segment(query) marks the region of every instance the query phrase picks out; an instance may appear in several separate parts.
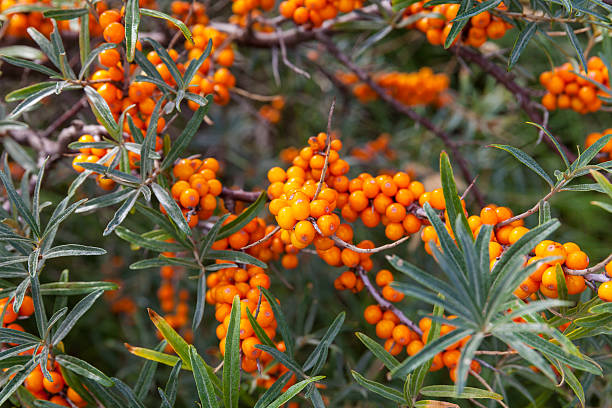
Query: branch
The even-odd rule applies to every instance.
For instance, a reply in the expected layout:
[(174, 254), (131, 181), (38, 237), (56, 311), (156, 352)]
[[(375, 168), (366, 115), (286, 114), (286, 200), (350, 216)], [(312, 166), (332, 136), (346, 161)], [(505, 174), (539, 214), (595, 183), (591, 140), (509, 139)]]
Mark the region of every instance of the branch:
[(364, 286), (379, 305), (383, 308), (392, 311), (399, 319), (402, 323), (409, 327), (414, 331), (421, 337), (423, 333), (419, 327), (413, 322), (400, 310), (382, 296), (372, 284), (369, 279), (366, 272), (363, 268), (358, 266), (356, 269), (357, 274), (361, 279), (364, 284)]
[[(516, 98), (519, 104), (531, 121), (543, 125), (544, 121), (537, 103), (531, 99), (530, 91), (520, 85), (514, 80), (514, 76), (500, 66), (496, 64), (480, 53), (468, 47), (459, 45), (456, 45), (448, 49), (457, 56), (474, 63), (479, 66), (484, 71), (492, 76), (500, 83), (506, 87)], [(570, 161), (574, 161), (577, 156), (565, 146), (561, 144), (562, 149)], [(548, 146), (558, 153), (552, 140), (547, 137), (543, 139)]]
[[(432, 132), (436, 136), (442, 140), (445, 145), (449, 148), (459, 166), (461, 172), (464, 178), (468, 182), (474, 178), (468, 168), (467, 161), (462, 155), (457, 146), (446, 132), (436, 126), (428, 119), (420, 115), (412, 109), (393, 98), (386, 90), (375, 82), (368, 73), (363, 70), (358, 66), (334, 44), (328, 36), (323, 33), (317, 33), (316, 37), (324, 44), (330, 54), (356, 74), (359, 79), (367, 84), (379, 97), (390, 105), (397, 111), (407, 116), (415, 122)], [(480, 206), (484, 206), (484, 200), (482, 195), (475, 185), (471, 190)]]
[(247, 202), (255, 202), (262, 192), (258, 191), (247, 191), (239, 189), (234, 190), (226, 187), (223, 187), (222, 191), (220, 195), (223, 198), (227, 198)]

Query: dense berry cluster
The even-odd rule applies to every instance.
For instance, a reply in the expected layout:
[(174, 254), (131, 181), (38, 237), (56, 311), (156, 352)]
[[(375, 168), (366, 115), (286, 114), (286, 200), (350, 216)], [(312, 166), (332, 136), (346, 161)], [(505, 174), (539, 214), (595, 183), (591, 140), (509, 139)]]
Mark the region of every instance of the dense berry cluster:
[[(449, 85), (449, 79), (447, 75), (441, 73), (435, 74), (431, 68), (423, 67), (418, 71), (409, 73), (401, 72), (377, 73), (373, 78), (375, 82), (397, 100), (402, 103), (408, 106), (423, 105), (433, 105), (440, 106), (448, 102), (449, 96), (446, 92)], [(377, 99), (378, 95), (368, 84), (360, 82), (355, 74), (349, 73), (337, 73), (338, 79), (348, 86), (352, 86), (352, 92), (361, 102), (366, 103)]]
[(304, 25), (308, 24), (312, 27), (320, 27), (324, 21), (335, 18), (340, 13), (347, 13), (362, 7), (363, 0), (284, 0), (279, 5), (279, 11), (282, 16), (288, 19), (292, 19), (297, 25)]
[[(225, 345), (231, 310), (234, 297), (239, 295), (241, 312), (240, 329), (240, 347), (242, 351), (242, 368), (245, 372), (254, 373), (259, 370), (257, 384), (268, 389), (277, 378), (289, 370), (281, 363), (274, 363), (271, 355), (256, 348), (257, 344), (262, 344), (248, 318), (247, 309), (271, 341), (275, 338), (277, 325), (272, 308), (259, 288), (269, 289), (271, 281), (265, 270), (258, 266), (246, 265), (242, 267), (227, 267), (207, 275), (207, 283), (206, 302), (215, 306), (215, 318), (219, 323), (216, 329), (221, 354), (225, 355)], [(212, 248), (219, 250), (231, 248), (236, 250), (251, 244), (255, 244), (246, 251), (252, 255), (269, 262), (274, 252), (282, 252), (284, 247), (273, 239), (257, 244), (273, 227), (267, 226), (261, 218), (255, 218), (239, 231), (214, 243)], [(280, 352), (285, 350), (283, 341), (275, 343)], [(236, 216), (232, 215), (225, 220), (225, 224), (234, 220)], [(291, 378), (285, 390), (295, 382), (295, 377)], [(219, 260), (219, 264), (225, 263)]]
[(539, 78), (541, 84), (546, 88), (547, 92), (542, 98), (542, 103), (548, 110), (563, 109), (571, 109), (582, 114), (599, 110), (602, 105), (602, 101), (598, 96), (607, 97), (611, 97), (606, 92), (600, 89), (595, 83), (600, 84), (606, 87), (610, 86), (609, 82), (608, 69), (599, 57), (590, 57), (587, 63), (588, 72), (576, 69), (570, 63), (566, 63), (558, 67), (551, 71), (546, 71), (541, 74)]
[(73, 407), (83, 407), (87, 406), (87, 402), (81, 397), (77, 391), (67, 385), (61, 372), (58, 362), (52, 363), (48, 361), (47, 366), (51, 381), (44, 376), (39, 365), (26, 377), (24, 384), (25, 388), (38, 400), (45, 400), (58, 406)]
[[(44, 377), (41, 369), (39, 365), (26, 377), (24, 385), (37, 399), (47, 400), (52, 403), (62, 406), (71, 407), (67, 400), (68, 398), (76, 407), (82, 407), (86, 405), (85, 402), (77, 392), (66, 385), (57, 363), (48, 363), (47, 369), (49, 370), (50, 379)], [(24, 328), (18, 323), (15, 322), (19, 319), (26, 319), (34, 313), (34, 304), (33, 299), (29, 296), (25, 296), (17, 313), (14, 310), (14, 300), (7, 298), (0, 299), (0, 314), (3, 314), (3, 322), (2, 326), (8, 329), (24, 332)], [(19, 355), (25, 355), (32, 354), (33, 350), (32, 349), (19, 353)], [(9, 346), (17, 346), (17, 344), (8, 343)], [(5, 353), (11, 350), (4, 350)]]
[[(0, 12), (6, 13), (7, 23), (6, 34), (13, 37), (28, 37), (27, 28), (32, 27), (38, 30), (44, 35), (48, 37), (53, 30), (52, 20), (44, 17), (42, 11), (34, 11), (26, 12), (22, 11), (11, 13), (10, 8), (30, 5), (32, 1), (18, 0), (2, 0), (0, 3)], [(67, 21), (59, 21), (58, 28), (65, 30), (69, 29)], [(51, 0), (42, 0), (37, 3), (51, 5)]]
[[(193, 227), (197, 225), (200, 220), (204, 220), (209, 218), (217, 207), (217, 197), (222, 193), (222, 184), (215, 176), (219, 170), (219, 164), (215, 158), (207, 158), (203, 160), (195, 158), (193, 159), (181, 159), (173, 166), (173, 174), (176, 180), (171, 189), (172, 196), (182, 210), (189, 226)], [(161, 207), (162, 212), (165, 212), (165, 208)]]
[[(438, 4), (434, 6), (425, 6), (426, 1), (419, 1), (411, 4), (405, 11), (403, 16), (407, 19), (410, 19), (411, 23), (407, 28), (415, 28), (426, 34), (428, 42), (433, 45), (444, 45), (453, 25), (452, 20), (456, 17), (461, 4), (450, 3), (446, 4)], [(455, 40), (474, 47), (479, 47), (485, 43), (489, 38), (494, 39), (498, 39), (504, 36), (507, 30), (513, 27), (512, 25), (488, 11), (484, 11), (470, 18), (463, 31)], [(501, 10), (507, 9), (503, 2), (496, 7)], [(414, 18), (424, 15), (416, 20)]]
[[(207, 47), (209, 40), (212, 41), (211, 57), (207, 58), (189, 84), (189, 91), (204, 96), (209, 94), (213, 94), (214, 102), (219, 105), (226, 105), (230, 100), (230, 95), (229, 90), (235, 86), (236, 80), (229, 68), (234, 64), (235, 54), (230, 42), (227, 42), (228, 35), (202, 23), (198, 23), (190, 27), (193, 37), (194, 45), (186, 40), (184, 45), (188, 52), (188, 62), (199, 58), (203, 54)], [(199, 105), (192, 101), (187, 102), (191, 110), (196, 110)]]

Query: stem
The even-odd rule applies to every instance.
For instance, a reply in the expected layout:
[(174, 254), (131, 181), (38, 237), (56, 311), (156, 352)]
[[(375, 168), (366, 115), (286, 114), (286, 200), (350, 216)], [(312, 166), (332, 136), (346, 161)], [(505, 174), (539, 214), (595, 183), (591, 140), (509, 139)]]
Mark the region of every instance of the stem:
[(321, 191), (323, 183), (325, 179), (329, 163), (329, 156), (331, 149), (331, 124), (336, 101), (334, 96), (332, 102), (328, 116), (327, 127), (326, 149), (325, 156), (324, 164), (320, 178), (317, 187), (316, 191), (313, 197), (312, 201), (316, 200), (318, 196)]
[(383, 298), (382, 296), (371, 283), (367, 275), (367, 273), (363, 268), (358, 266), (356, 269), (357, 274), (361, 279), (364, 284), (364, 286), (375, 300), (381, 307), (385, 309), (390, 310), (397, 316), (402, 323), (409, 327), (414, 331), (421, 336), (423, 334), (420, 328), (413, 322), (401, 311), (397, 308), (390, 302)]

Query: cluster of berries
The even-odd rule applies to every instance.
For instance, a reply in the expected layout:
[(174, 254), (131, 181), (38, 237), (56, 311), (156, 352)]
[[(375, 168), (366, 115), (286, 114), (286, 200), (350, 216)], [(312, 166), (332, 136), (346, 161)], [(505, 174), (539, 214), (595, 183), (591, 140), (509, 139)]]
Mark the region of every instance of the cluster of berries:
[(362, 0), (284, 0), (279, 5), (279, 11), (282, 16), (288, 19), (292, 19), (297, 25), (308, 25), (312, 27), (320, 27), (324, 21), (335, 18), (340, 13), (347, 13), (360, 8), (364, 5)]
[[(176, 284), (180, 276), (180, 272), (177, 267), (167, 265), (160, 268), (160, 275), (162, 280), (157, 292), (157, 295), (162, 311), (167, 314), (163, 318), (176, 330), (185, 329), (189, 321), (189, 305), (188, 307), (189, 293), (187, 289), (181, 289), (178, 293), (178, 303), (176, 302), (177, 296), (177, 291)], [(193, 334), (190, 329), (184, 331), (182, 334), (188, 342), (193, 340)], [(168, 257), (173, 257), (176, 255), (171, 252), (165, 252), (161, 254)]]
[[(34, 2), (25, 0), (0, 0), (0, 12), (6, 15), (7, 21), (6, 34), (11, 37), (24, 38), (28, 38), (27, 28), (32, 27), (36, 29), (48, 38), (53, 30), (51, 19), (44, 17), (42, 11), (33, 11), (25, 12), (21, 10), (17, 12), (11, 12), (11, 8), (16, 8), (23, 6), (31, 5)], [(68, 30), (68, 21), (58, 21), (58, 27), (62, 30)], [(41, 5), (51, 5), (51, 0), (42, 0), (34, 3), (41, 3)]]
[[(183, 1), (171, 1), (171, 10), (172, 16), (188, 25), (197, 24), (203, 24), (205, 25), (209, 23), (209, 19), (206, 10), (205, 5), (199, 2)], [(172, 23), (168, 22), (168, 27), (173, 28)]]
[[(235, 54), (227, 34), (223, 33), (208, 25), (209, 21), (204, 8), (200, 3), (192, 3), (197, 6), (195, 10), (202, 10), (195, 12), (195, 19), (190, 27), (193, 38), (193, 44), (186, 40), (183, 45), (188, 52), (187, 56), (188, 62), (199, 59), (206, 49), (209, 41), (212, 41), (211, 57), (207, 58), (200, 67), (198, 71), (189, 84), (189, 91), (204, 96), (212, 93), (215, 103), (219, 105), (226, 105), (230, 100), (229, 90), (235, 86), (235, 78), (228, 69), (234, 64)], [(175, 1), (172, 5), (172, 11), (182, 20), (186, 20), (191, 2)], [(188, 104), (192, 110), (196, 110), (200, 105), (190, 100)]]
[(281, 112), (285, 105), (285, 101), (283, 97), (279, 95), (275, 97), (269, 104), (265, 104), (260, 107), (259, 112), (260, 117), (266, 121), (275, 124), (279, 122), (281, 118)]
[(43, 400), (47, 401), (55, 406), (75, 407), (84, 407), (88, 405), (84, 398), (74, 389), (67, 385), (61, 372), (58, 362), (47, 362), (47, 369), (51, 378), (51, 381), (44, 376), (39, 365), (27, 376), (24, 382), (25, 388), (38, 400)]
[[(601, 132), (602, 133), (596, 132), (590, 133), (587, 137), (585, 141), (585, 147), (587, 148), (594, 144), (597, 140), (606, 135), (612, 134), (612, 128), (608, 128)], [(599, 157), (602, 162), (612, 160), (612, 141), (610, 141), (600, 150)]]
[[(531, 254), (525, 261), (525, 266), (535, 263), (540, 263), (535, 271), (522, 282), (518, 286), (514, 293), (519, 298), (526, 299), (539, 290), (544, 296), (551, 298), (558, 298), (557, 283), (557, 265), (561, 266), (564, 276), (568, 294), (573, 295), (582, 293), (586, 288), (586, 282), (584, 276), (575, 272), (587, 269), (589, 265), (589, 257), (576, 243), (568, 242), (563, 244), (549, 240), (544, 240), (536, 245)], [(530, 230), (525, 227), (522, 219), (507, 223), (514, 215), (509, 208), (490, 204), (482, 209), (479, 215), (468, 216), (468, 223), (474, 236), (477, 236), (483, 224), (493, 225), (497, 227), (492, 234), (489, 246), (490, 265), (491, 269), (505, 250), (516, 242)], [(421, 236), (427, 251), (431, 254), (429, 242), (432, 241), (439, 246), (439, 239), (433, 227), (429, 225), (422, 230)], [(598, 291), (599, 297), (603, 300), (612, 301), (612, 285), (609, 281), (601, 284)], [(440, 202), (437, 208), (431, 198), (429, 202), (435, 209), (446, 209)], [(452, 236), (451, 228), (447, 220), (446, 227)], [(554, 259), (543, 263), (541, 260), (550, 257)], [(612, 264), (608, 275), (612, 278)], [(503, 226), (497, 225), (504, 222)]]
[[(219, 170), (219, 164), (217, 160), (213, 158), (207, 158), (203, 160), (194, 158), (192, 159), (181, 159), (173, 166), (173, 174), (176, 180), (171, 189), (171, 194), (181, 208), (189, 226), (192, 227), (196, 226), (200, 220), (204, 220), (209, 218), (217, 207), (217, 197), (222, 193), (222, 184), (215, 176)], [(160, 206), (160, 210), (165, 213), (165, 209)]]
[[(71, 407), (65, 398), (69, 398), (73, 404), (79, 407), (86, 405), (84, 400), (71, 388), (65, 388), (65, 383), (59, 369), (59, 367), (56, 362), (48, 366), (49, 373), (52, 381), (44, 377), (41, 369), (38, 365), (27, 377), (25, 381), (25, 387), (35, 398), (49, 401), (58, 405)], [(0, 314), (3, 314), (2, 326), (14, 330), (25, 332), (24, 328), (15, 321), (29, 318), (34, 312), (34, 303), (32, 297), (25, 295), (18, 311), (14, 311), (14, 300), (7, 297), (0, 299)], [(32, 349), (19, 353), (19, 355), (28, 355), (33, 353)], [(9, 343), (8, 346), (17, 346), (17, 344)]]
[(602, 100), (598, 97), (611, 97), (592, 82), (600, 84), (605, 87), (610, 87), (608, 69), (602, 60), (598, 57), (590, 57), (587, 63), (588, 71), (574, 69), (571, 63), (566, 63), (558, 67), (551, 71), (546, 71), (541, 74), (539, 78), (541, 84), (546, 88), (547, 92), (542, 98), (542, 103), (548, 110), (563, 109), (571, 109), (581, 114), (585, 114), (590, 112), (594, 112), (600, 109), (602, 105)]
[[(452, 20), (456, 17), (459, 10), (459, 4), (450, 3), (446, 4), (440, 4), (433, 6), (425, 6), (426, 0), (413, 3), (404, 11), (404, 18), (411, 21), (407, 28), (415, 28), (426, 34), (428, 42), (433, 45), (444, 45), (453, 25)], [(479, 47), (485, 43), (489, 38), (494, 39), (498, 39), (504, 36), (507, 30), (513, 27), (512, 25), (488, 11), (485, 11), (470, 18), (461, 35), (457, 36), (453, 44), (460, 41), (467, 45), (475, 47)], [(505, 10), (508, 8), (501, 2), (497, 7), (498, 10)]]
[[(107, 149), (103, 148), (79, 148), (79, 154), (74, 157), (72, 162), (72, 166), (75, 171), (80, 173), (86, 170), (79, 163), (98, 163), (103, 157), (107, 155)], [(109, 191), (115, 188), (115, 181), (101, 174), (95, 175), (97, 185), (104, 190)], [(83, 134), (77, 141), (81, 143), (90, 143), (99, 142), (102, 140), (97, 136), (93, 136), (89, 134)], [(109, 163), (113, 160), (110, 160), (106, 163)]]
[[(446, 74), (435, 74), (431, 68), (427, 67), (423, 67), (418, 71), (409, 73), (401, 72), (377, 73), (373, 78), (376, 83), (387, 91), (394, 98), (400, 102), (408, 106), (423, 105), (429, 105), (442, 106), (449, 101), (450, 96), (446, 91), (448, 88), (450, 80)], [(377, 99), (378, 95), (368, 84), (360, 82), (355, 74), (349, 73), (339, 73), (335, 76), (347, 86), (352, 86), (352, 91), (356, 98), (363, 103), (366, 103)]]
[[(255, 373), (259, 366), (266, 369), (260, 371), (257, 380), (257, 385), (267, 388), (273, 385), (277, 378), (289, 370), (280, 363), (274, 363), (271, 355), (255, 347), (261, 343), (254, 330), (247, 313), (250, 312), (260, 326), (272, 341), (276, 335), (277, 323), (271, 306), (261, 292), (259, 288), (269, 289), (270, 285), (270, 279), (265, 270), (257, 266), (249, 265), (243, 268), (237, 267), (224, 268), (212, 273), (207, 276), (207, 283), (206, 302), (215, 306), (215, 318), (219, 323), (216, 329), (216, 334), (220, 342), (219, 347), (221, 355), (225, 354), (226, 335), (228, 329), (233, 300), (236, 295), (240, 297), (241, 319), (239, 325), (240, 345), (242, 357), (241, 368), (248, 373)], [(216, 242), (213, 247), (224, 248), (231, 237), (224, 242)], [(281, 351), (286, 351), (283, 341), (276, 343), (277, 348)], [(296, 381), (294, 375), (283, 390), (287, 390)], [(267, 367), (271, 362), (275, 366)], [(221, 264), (225, 261), (216, 261)]]
[(394, 160), (396, 157), (396, 152), (388, 146), (391, 136), (387, 133), (381, 133), (376, 139), (368, 141), (363, 147), (358, 146), (351, 149), (350, 154), (353, 157), (362, 161), (367, 162), (373, 159), (377, 154), (381, 154), (389, 160)]

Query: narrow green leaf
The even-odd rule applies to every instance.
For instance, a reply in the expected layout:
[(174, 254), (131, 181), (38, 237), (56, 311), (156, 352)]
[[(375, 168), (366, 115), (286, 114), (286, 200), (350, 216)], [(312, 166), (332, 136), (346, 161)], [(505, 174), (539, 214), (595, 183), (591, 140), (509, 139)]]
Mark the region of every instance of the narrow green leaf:
[(324, 376), (316, 376), (301, 381), (297, 383), (292, 386), (285, 392), (273, 402), (266, 407), (268, 408), (278, 408), (289, 401), (311, 383), (318, 381), (326, 377)]
[(457, 394), (457, 390), (455, 386), (451, 385), (434, 385), (421, 388), (421, 394), (426, 397), (447, 398), (476, 399), (485, 399), (502, 400), (503, 398), (501, 395), (490, 391), (472, 387), (465, 387), (461, 393)]
[(526, 46), (536, 32), (537, 30), (537, 22), (528, 22), (525, 27), (518, 35), (510, 55), (508, 63), (508, 71), (515, 65), (523, 51)]
[(513, 156), (520, 162), (526, 166), (537, 174), (548, 183), (550, 187), (553, 187), (555, 183), (553, 181), (537, 162), (530, 156), (521, 150), (511, 146), (505, 145), (494, 144), (490, 146), (506, 151)]
[(85, 92), (93, 112), (96, 118), (104, 127), (108, 132), (110, 136), (118, 142), (122, 142), (122, 132), (115, 120), (107, 103), (95, 89), (89, 86), (85, 86)]
[(260, 195), (257, 200), (241, 213), (233, 220), (222, 227), (217, 237), (217, 240), (225, 238), (229, 236), (238, 231), (247, 224), (254, 218), (255, 218), (264, 206), (267, 201), (267, 194), (264, 190)]
[(395, 389), (374, 381), (367, 379), (357, 372), (352, 369), (351, 373), (354, 379), (361, 385), (367, 389), (381, 396), (386, 399), (390, 400), (399, 404), (403, 406), (407, 402), (404, 397), (402, 392)]
[(190, 361), (193, 368), (193, 374), (199, 398), (203, 408), (216, 408), (220, 406), (216, 397), (214, 387), (207, 371), (193, 346), (189, 346)]
[(137, 201), (142, 190), (140, 188), (135, 190), (130, 193), (121, 206), (115, 213), (105, 228), (103, 232), (103, 237), (108, 235), (115, 230), (115, 228), (121, 224), (127, 216)]
[(77, 322), (90, 308), (97, 299), (103, 294), (104, 290), (97, 290), (85, 296), (81, 301), (79, 301), (66, 317), (62, 323), (61, 323), (53, 337), (52, 344), (57, 345), (67, 335)]
[(199, 128), (209, 109), (212, 99), (210, 96), (208, 99), (209, 102), (206, 106), (200, 107), (196, 110), (183, 130), (172, 146), (170, 150), (162, 162), (161, 167), (163, 169), (169, 168), (190, 143), (193, 137)]
[(567, 23), (562, 23), (564, 29), (580, 61), (583, 69), (586, 71), (588, 70), (585, 56), (579, 41), (571, 25)]
[(82, 62), (82, 66), (78, 76), (79, 79), (82, 79), (87, 73), (88, 69), (97, 59), (100, 53), (109, 49), (117, 47), (116, 44), (110, 43), (104, 43), (94, 49), (87, 55), (86, 59)]
[(159, 185), (155, 183), (152, 183), (151, 186), (154, 194), (169, 216), (184, 234), (191, 236), (192, 232), (184, 216), (179, 207), (172, 197), (168, 193), (168, 192)]
[(110, 378), (87, 362), (72, 356), (61, 354), (56, 356), (56, 359), (60, 365), (80, 375), (93, 380), (107, 387), (112, 386), (114, 383)]
[(223, 393), (223, 400), (226, 408), (237, 408), (239, 400), (240, 378), (240, 300), (237, 295), (233, 300), (229, 324), (227, 329), (223, 371), (222, 375)]
[(186, 25), (181, 21), (164, 13), (160, 12), (156, 10), (146, 9), (140, 9), (140, 13), (151, 17), (160, 18), (170, 22), (176, 26), (183, 34), (187, 40), (193, 44), (193, 39), (191, 33)]
[(128, 62), (133, 62), (136, 48), (136, 44), (138, 40), (138, 35), (140, 20), (139, 0), (127, 0), (125, 7), (125, 30), (126, 52)]
[(379, 360), (390, 370), (394, 369), (395, 367), (399, 366), (400, 362), (386, 350), (376, 341), (372, 339), (363, 333), (358, 332), (355, 333), (358, 338), (376, 357)]
[(273, 311), (274, 316), (278, 325), (278, 329), (285, 344), (286, 352), (289, 357), (293, 357), (293, 352), (295, 344), (295, 340), (287, 323), (285, 316), (275, 298), (269, 290), (262, 287), (259, 287), (263, 294), (265, 296)]

